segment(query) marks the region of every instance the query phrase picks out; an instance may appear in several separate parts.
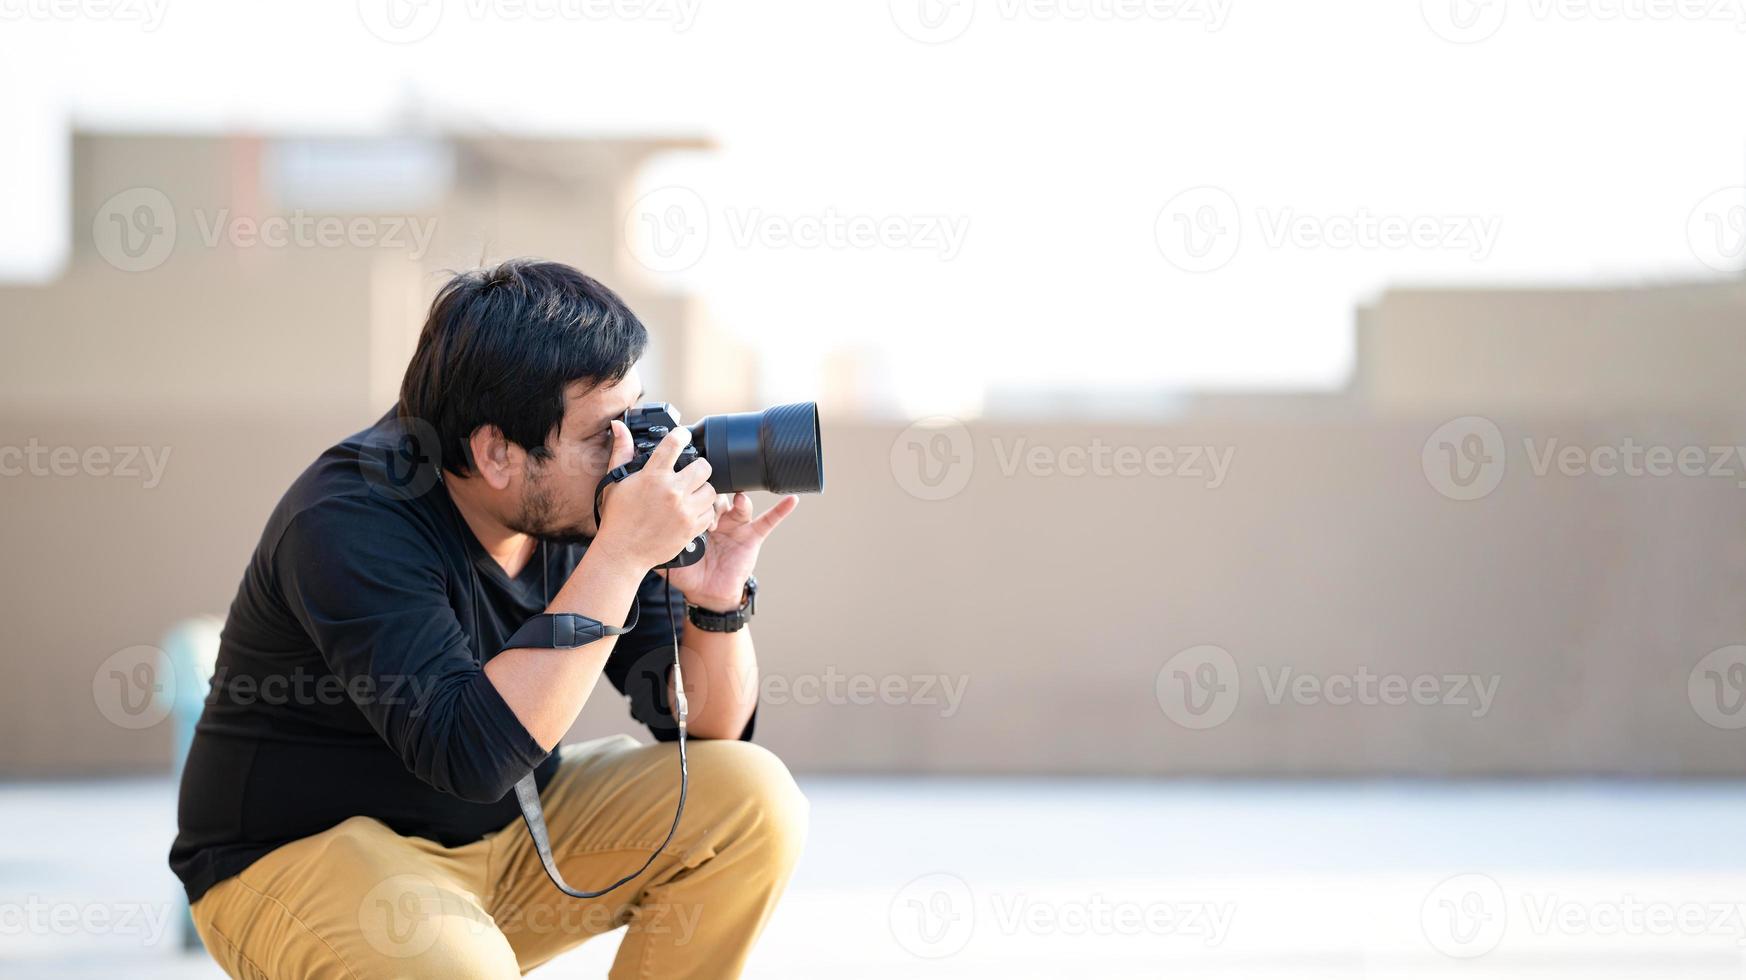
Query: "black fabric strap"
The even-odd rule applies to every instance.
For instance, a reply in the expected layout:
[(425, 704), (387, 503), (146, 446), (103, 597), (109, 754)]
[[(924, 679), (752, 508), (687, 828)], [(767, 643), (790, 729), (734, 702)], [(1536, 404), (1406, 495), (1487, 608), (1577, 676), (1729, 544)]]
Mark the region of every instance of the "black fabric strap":
[(539, 649), (573, 648), (585, 645), (608, 636), (624, 635), (634, 629), (640, 619), (640, 603), (633, 598), (632, 611), (628, 622), (622, 627), (613, 627), (586, 616), (566, 613), (536, 615), (525, 622), (504, 644), (504, 649), (534, 648)]
[[(641, 867), (604, 888), (594, 891), (583, 891), (569, 885), (557, 867), (539, 795), (536, 773), (531, 772), (516, 783), (514, 792), (531, 839), (544, 869), (554, 886), (565, 894), (578, 899), (593, 899), (609, 893), (644, 873), (673, 839), (683, 815), (688, 789), (688, 766), (686, 753), (687, 707), (680, 665), (676, 625), (672, 619), (671, 584), (667, 583), (666, 605), (673, 637), (673, 681), (676, 693), (675, 711), (678, 728), (678, 749), (681, 777), (678, 802), (672, 823), (664, 840), (653, 851)], [(610, 627), (588, 617), (571, 614), (543, 614), (532, 618), (513, 635), (503, 648), (559, 648), (580, 646), (606, 635), (621, 635), (633, 629), (640, 616), (640, 603), (634, 600), (630, 620), (625, 627)]]

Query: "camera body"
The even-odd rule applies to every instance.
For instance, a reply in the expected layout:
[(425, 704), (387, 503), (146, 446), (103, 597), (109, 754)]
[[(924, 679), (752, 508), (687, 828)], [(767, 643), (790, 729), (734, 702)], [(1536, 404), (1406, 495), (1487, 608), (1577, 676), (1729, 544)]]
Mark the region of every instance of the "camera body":
[[(640, 470), (661, 440), (679, 425), (677, 408), (667, 402), (647, 402), (627, 410), (622, 418), (632, 437), (634, 457), (625, 467), (627, 474)], [(682, 451), (675, 464), (675, 470), (681, 469), (702, 456), (695, 444), (688, 444)]]
[[(763, 489), (781, 493), (809, 493), (823, 491), (822, 447), (816, 402), (804, 402), (770, 408), (765, 411), (708, 416), (688, 427), (693, 437), (674, 463), (676, 471), (703, 457), (711, 463), (710, 485), (720, 494)], [(623, 418), (633, 440), (633, 460), (607, 474), (596, 491), (596, 518), (598, 522), (600, 497), (606, 486), (642, 469), (661, 440), (679, 425), (680, 412), (668, 402), (647, 402), (627, 410)], [(658, 568), (680, 567), (698, 562), (705, 553), (705, 536), (699, 536), (678, 556)]]

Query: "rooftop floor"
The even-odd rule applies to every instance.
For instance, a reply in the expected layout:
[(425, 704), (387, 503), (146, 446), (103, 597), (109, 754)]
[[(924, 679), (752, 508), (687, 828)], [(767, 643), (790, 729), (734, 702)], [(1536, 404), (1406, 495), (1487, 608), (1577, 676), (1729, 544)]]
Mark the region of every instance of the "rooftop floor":
[[(808, 853), (752, 964), (755, 977), (1158, 977), (1263, 980), (1276, 977), (1647, 978), (1746, 978), (1746, 785), (1649, 783), (1234, 783), (818, 778), (801, 779), (814, 807)], [(162, 861), (173, 831), (173, 786), (166, 779), (0, 785), (0, 976), (183, 979), (221, 976), (202, 956), (178, 952), (176, 885)], [(617, 943), (616, 934), (592, 942), (535, 974), (542, 977), (603, 976)]]

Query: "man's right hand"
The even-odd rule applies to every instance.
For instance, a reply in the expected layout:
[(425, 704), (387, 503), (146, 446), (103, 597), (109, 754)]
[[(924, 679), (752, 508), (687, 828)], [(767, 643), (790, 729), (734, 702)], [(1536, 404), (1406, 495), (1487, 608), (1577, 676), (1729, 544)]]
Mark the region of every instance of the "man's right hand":
[[(640, 470), (607, 489), (602, 499), (601, 525), (591, 548), (602, 548), (647, 570), (664, 563), (680, 553), (691, 540), (708, 529), (715, 518), (717, 493), (707, 482), (712, 470), (707, 459), (697, 459), (680, 471), (673, 469), (682, 449), (691, 442), (690, 430), (677, 426), (664, 437)], [(612, 420), (613, 448), (608, 469), (627, 464), (635, 455), (629, 428), (620, 420)]]

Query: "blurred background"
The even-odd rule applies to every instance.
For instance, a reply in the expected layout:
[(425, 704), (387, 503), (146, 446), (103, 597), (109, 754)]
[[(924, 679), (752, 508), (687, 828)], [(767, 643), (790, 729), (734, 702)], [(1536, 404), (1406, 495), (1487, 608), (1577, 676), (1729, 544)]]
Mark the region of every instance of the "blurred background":
[[(649, 392), (697, 416), (807, 398), (822, 403), (828, 481), (769, 544), (760, 568), (761, 740), (790, 763), (814, 804), (810, 850), (751, 967), (755, 976), (1738, 977), (1746, 974), (1746, 387), (1746, 122), (1739, 106), (1746, 0), (1445, 0), (1300, 5), (1282, 0), (896, 0), (850, 4), (692, 0), (360, 0), (324, 5), (173, 0), (0, 0), (0, 537), (11, 560), (0, 578), (0, 975), (218, 977), (182, 940), (177, 885), (167, 869), (179, 748), (202, 695), (216, 631), (270, 508), (312, 457), (390, 407), (426, 305), (449, 271), (523, 254), (569, 261), (618, 289), (650, 326)], [(610, 691), (592, 699), (571, 737), (636, 730)], [(602, 937), (538, 975), (603, 975), (617, 938)]]

